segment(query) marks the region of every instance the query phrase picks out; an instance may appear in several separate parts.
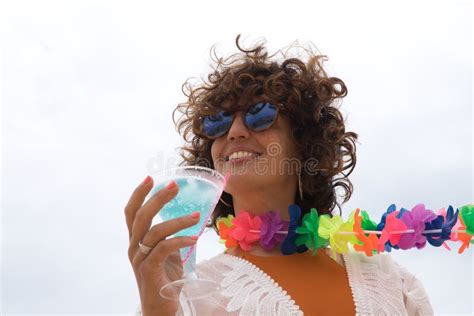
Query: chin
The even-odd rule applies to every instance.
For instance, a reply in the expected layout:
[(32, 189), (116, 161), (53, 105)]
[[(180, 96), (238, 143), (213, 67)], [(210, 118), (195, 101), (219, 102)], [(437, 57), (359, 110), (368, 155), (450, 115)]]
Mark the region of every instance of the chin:
[(257, 188), (263, 186), (262, 180), (263, 180), (262, 176), (256, 174), (251, 171), (246, 171), (248, 172), (242, 173), (236, 172), (231, 174), (224, 191), (230, 194), (234, 194), (239, 191), (241, 192), (244, 191), (253, 190)]

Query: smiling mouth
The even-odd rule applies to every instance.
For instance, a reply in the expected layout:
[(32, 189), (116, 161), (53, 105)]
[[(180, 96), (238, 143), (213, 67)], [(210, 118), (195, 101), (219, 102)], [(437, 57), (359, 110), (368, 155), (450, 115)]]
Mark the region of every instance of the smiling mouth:
[(224, 161), (229, 162), (237, 162), (241, 161), (254, 159), (259, 157), (263, 154), (255, 153), (251, 155), (249, 155), (243, 156), (230, 158), (231, 156), (226, 157), (225, 156)]

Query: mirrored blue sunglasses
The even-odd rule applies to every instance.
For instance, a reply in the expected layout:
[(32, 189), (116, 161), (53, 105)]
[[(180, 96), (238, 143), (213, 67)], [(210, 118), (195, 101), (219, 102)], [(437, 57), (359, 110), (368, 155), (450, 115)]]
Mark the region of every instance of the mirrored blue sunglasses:
[[(265, 130), (271, 127), (275, 122), (278, 116), (280, 106), (283, 110), (285, 107), (281, 104), (275, 105), (267, 102), (260, 102), (249, 108), (245, 113), (243, 119), (244, 124), (249, 130), (257, 132)], [(221, 137), (227, 133), (232, 125), (235, 115), (236, 114), (225, 111), (219, 111), (218, 113), (205, 116), (202, 119), (201, 133), (206, 137), (213, 139)]]

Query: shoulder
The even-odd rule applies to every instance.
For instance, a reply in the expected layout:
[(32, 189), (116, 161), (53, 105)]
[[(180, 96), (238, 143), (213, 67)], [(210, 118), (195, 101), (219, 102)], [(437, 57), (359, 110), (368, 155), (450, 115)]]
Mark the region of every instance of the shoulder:
[[(387, 253), (380, 254), (369, 257), (362, 253), (352, 252), (343, 256), (351, 285), (356, 291), (377, 298), (381, 303), (385, 301), (384, 305), (392, 304), (402, 308), (407, 315), (433, 315), (434, 313), (427, 293), (422, 283), (414, 274), (410, 272), (396, 261), (391, 254)], [(357, 296), (356, 292), (353, 296)]]
[(430, 301), (429, 297), (422, 282), (416, 277), (416, 275), (410, 272), (404, 267), (394, 260), (393, 262), (397, 269), (402, 283), (402, 290), (404, 298), (405, 305), (407, 309), (409, 315), (433, 315), (434, 313)]

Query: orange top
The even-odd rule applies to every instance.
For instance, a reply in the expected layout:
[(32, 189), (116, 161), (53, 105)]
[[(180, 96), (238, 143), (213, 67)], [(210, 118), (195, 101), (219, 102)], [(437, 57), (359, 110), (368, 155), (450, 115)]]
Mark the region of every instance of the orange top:
[(305, 315), (355, 315), (355, 307), (345, 268), (334, 260), (322, 249), (318, 249), (318, 253), (313, 257), (310, 251), (302, 254), (298, 253), (290, 255), (272, 256), (265, 257), (253, 255), (247, 252), (243, 252), (241, 257), (254, 264), (271, 277), (289, 294)]

